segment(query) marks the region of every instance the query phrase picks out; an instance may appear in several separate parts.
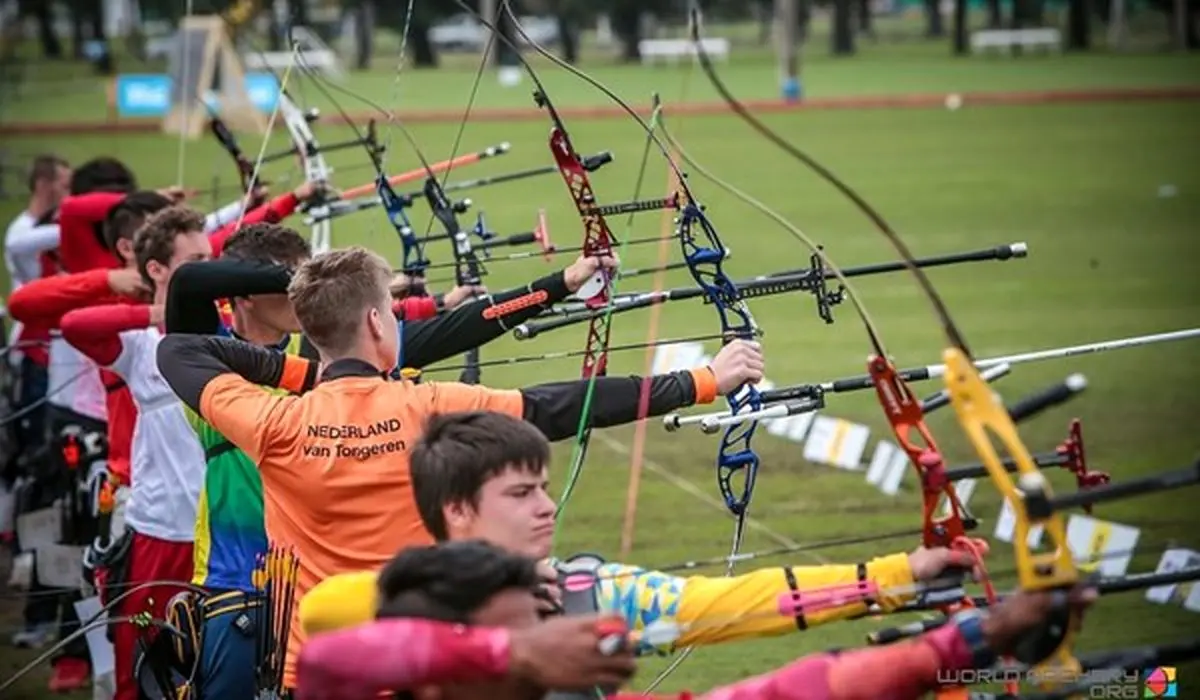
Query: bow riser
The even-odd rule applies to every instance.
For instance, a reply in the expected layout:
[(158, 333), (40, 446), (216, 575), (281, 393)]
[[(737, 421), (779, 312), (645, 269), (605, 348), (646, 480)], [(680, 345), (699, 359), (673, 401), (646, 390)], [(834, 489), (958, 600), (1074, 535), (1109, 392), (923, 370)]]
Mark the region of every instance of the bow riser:
[[(1065, 524), (1056, 512), (1044, 517), (1031, 517), (1022, 494), (1005, 468), (994, 441), (1002, 446), (1017, 466), (1017, 472), (1025, 487), (1037, 486), (1048, 498), (1051, 494), (1048, 482), (1036, 467), (1005, 408), (963, 351), (952, 347), (942, 353), (946, 368), (945, 383), (960, 423), (1000, 493), (1006, 498), (1016, 514), (1013, 542), (1020, 588), (1031, 591), (1069, 588), (1081, 580), (1068, 544)], [(1080, 673), (1081, 665), (1071, 652), (1080, 621), (1079, 614), (1072, 609), (1050, 634), (1055, 645), (1045, 658), (1037, 661), (1036, 670), (1049, 679), (1059, 679)], [(1051, 550), (1043, 553), (1033, 552), (1027, 539), (1032, 526), (1041, 526)]]
[[(549, 147), (558, 166), (560, 174), (567, 186), (584, 227), (583, 256), (607, 256), (612, 254), (613, 237), (604, 215), (597, 210), (595, 196), (587, 172), (564, 130), (556, 126), (552, 131), (549, 140)], [(607, 305), (609, 299), (610, 277), (605, 271), (599, 271), (576, 292), (577, 297), (585, 300), (590, 308), (599, 308)], [(607, 345), (607, 333), (603, 339)]]
[[(885, 358), (873, 355), (868, 362), (868, 372), (895, 437), (919, 476), (923, 499), (924, 547), (952, 547), (955, 540), (966, 536), (968, 531), (974, 527), (974, 519), (963, 514), (965, 510), (945, 472), (943, 456), (925, 422), (921, 403), (908, 386), (898, 375), (894, 364)], [(938, 510), (944, 499), (949, 512), (939, 518)]]
[[(725, 249), (715, 229), (697, 204), (689, 202), (683, 208), (679, 218), (679, 237), (684, 261), (695, 282), (718, 313), (724, 340), (757, 338), (761, 332), (748, 307), (740, 297), (736, 286), (723, 272), (722, 263), (726, 256)], [(758, 425), (757, 421), (735, 423), (727, 427), (723, 433), (717, 460), (717, 484), (727, 507), (735, 516), (743, 516), (751, 500), (759, 466), (759, 458), (751, 446)], [(746, 411), (756, 411), (762, 408), (761, 393), (752, 385), (744, 384), (726, 396), (731, 414), (738, 415)], [(739, 473), (743, 475), (741, 494), (736, 493), (732, 481)], [(705, 238), (702, 243), (696, 232), (697, 226)]]
[[(406, 202), (394, 191), (385, 175), (381, 174), (376, 178), (376, 192), (388, 218), (402, 245), (402, 272), (411, 277), (422, 277), (430, 262), (424, 253), (422, 241), (416, 236), (405, 210)], [(423, 289), (416, 289), (413, 291), (419, 295), (424, 295)]]
[[(605, 217), (596, 210), (596, 200), (587, 172), (563, 128), (556, 126), (552, 130), (549, 140), (549, 146), (563, 179), (566, 184), (584, 227), (584, 238), (581, 251), (584, 256), (611, 256), (613, 238)], [(611, 328), (611, 317), (604, 313), (590, 320), (581, 371), (583, 379), (606, 374)], [(589, 308), (602, 308), (608, 304), (611, 277), (605, 270), (599, 270), (577, 290), (576, 296), (584, 300)]]

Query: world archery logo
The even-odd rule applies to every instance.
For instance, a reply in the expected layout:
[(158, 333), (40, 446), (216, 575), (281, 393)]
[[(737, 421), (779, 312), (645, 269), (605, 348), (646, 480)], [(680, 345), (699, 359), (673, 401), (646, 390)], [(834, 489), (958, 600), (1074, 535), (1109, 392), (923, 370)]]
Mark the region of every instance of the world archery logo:
[(1145, 671), (1143, 675), (1144, 679), (1144, 687), (1143, 698), (1177, 698), (1176, 667), (1156, 667)]

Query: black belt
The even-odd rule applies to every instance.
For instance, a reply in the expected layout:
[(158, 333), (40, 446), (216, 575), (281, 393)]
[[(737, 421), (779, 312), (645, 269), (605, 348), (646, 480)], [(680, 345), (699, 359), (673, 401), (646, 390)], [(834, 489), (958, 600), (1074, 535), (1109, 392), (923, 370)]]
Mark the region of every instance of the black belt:
[(204, 597), (199, 604), (199, 609), (203, 619), (208, 620), (230, 612), (237, 612), (260, 607), (263, 600), (261, 594), (238, 591), (229, 591)]

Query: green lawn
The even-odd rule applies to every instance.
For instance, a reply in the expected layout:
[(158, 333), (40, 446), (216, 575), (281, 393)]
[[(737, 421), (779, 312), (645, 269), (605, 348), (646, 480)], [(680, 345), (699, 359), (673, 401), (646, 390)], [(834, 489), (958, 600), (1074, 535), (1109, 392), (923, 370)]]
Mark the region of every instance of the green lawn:
[[(1195, 228), (1200, 212), (1196, 103), (1128, 104), (958, 110), (789, 113), (765, 120), (843, 176), (886, 215), (920, 256), (1026, 241), (1031, 255), (1024, 261), (940, 269), (930, 273), (979, 356), (1190, 327), (1200, 323), (1200, 287), (1193, 269), (1200, 247)], [(1034, 452), (1052, 448), (1072, 416), (1083, 418), (1091, 461), (1120, 480), (1182, 465), (1196, 456), (1196, 416), (1200, 410), (1196, 345), (1185, 343), (1022, 367), (998, 386), (1011, 399), (1079, 370), (1091, 380), (1085, 396), (1022, 427)], [(831, 188), (729, 117), (691, 117), (670, 122), (695, 157), (784, 214), (821, 242), (841, 266), (887, 260), (894, 254), (860, 214)], [(775, 546), (783, 539), (805, 542), (919, 526), (919, 497), (911, 488), (899, 499), (882, 496), (855, 474), (807, 464), (798, 446), (763, 433), (755, 441), (764, 464), (751, 513), (766, 529), (750, 531), (743, 551)], [(666, 434), (653, 422), (645, 454), (654, 464), (642, 484), (633, 560), (649, 566), (726, 553), (732, 525), (728, 515), (678, 486), (682, 479), (700, 494), (717, 498), (713, 463), (718, 440), (692, 433)], [(1107, 57), (958, 63), (926, 56), (907, 65), (941, 66), (896, 85), (904, 70), (868, 54), (853, 62), (813, 61), (811, 81), (827, 93), (846, 88), (838, 74), (884, 89), (970, 89), (984, 72), (1009, 76), (988, 86), (1005, 89), (1048, 78), (1040, 71), (1070, 71), (1070, 85), (1188, 83), (1187, 59)], [(869, 345), (848, 304), (832, 328), (818, 322), (807, 297), (753, 300), (752, 308), (765, 332), (769, 377), (779, 385), (861, 373)], [(616, 555), (624, 506), (632, 430), (600, 432), (563, 522), (560, 555), (582, 550)], [(819, 628), (796, 637), (700, 650), (665, 686), (704, 690), (824, 648), (858, 646), (872, 621)], [(735, 256), (727, 268), (739, 278), (807, 264), (808, 251), (757, 213), (698, 179), (693, 186)], [(935, 363), (944, 343), (927, 303), (907, 276), (893, 274), (857, 284), (899, 365)], [(1088, 619), (1080, 646), (1097, 649), (1178, 639), (1194, 628), (1197, 617), (1179, 608), (1148, 605), (1133, 592), (1102, 601)], [(1169, 542), (1200, 548), (1193, 491), (1180, 491), (1099, 507), (1099, 516), (1144, 528), (1133, 570), (1151, 569)], [(540, 206), (546, 208), (556, 241), (578, 242), (581, 228), (559, 181), (551, 177), (471, 193), (492, 226), (502, 231), (527, 230)], [(154, 135), (108, 135), (52, 140), (22, 138), (21, 150), (55, 149), (76, 162), (101, 153), (116, 154), (133, 164), (144, 183), (155, 186), (175, 181), (177, 140)], [(618, 161), (592, 178), (602, 202), (631, 196), (644, 136), (630, 120), (575, 120), (568, 125), (580, 151), (614, 150)], [(507, 139), (515, 145), (511, 155), (469, 169), (472, 176), (546, 164), (545, 123), (468, 123), (462, 150)], [(364, 243), (398, 261), (399, 244), (375, 210), (335, 222), (335, 244)], [(578, 376), (575, 360), (484, 369), (485, 383), (509, 387)], [(187, 145), (186, 180), (200, 188), (233, 175), (227, 157), (206, 139)], [(694, 302), (667, 307), (659, 337), (676, 337), (716, 331), (714, 312)], [(658, 88), (669, 102), (678, 90), (676, 73), (614, 69), (603, 77), (633, 98)], [(483, 359), (582, 348), (581, 328), (522, 344), (506, 338), (483, 349)], [(827, 412), (873, 426), (872, 448), (885, 426), (873, 397), (831, 396)], [(797, 556), (794, 563), (850, 562), (916, 545), (905, 541)], [(492, 288), (520, 284), (551, 269), (542, 261), (491, 264)], [(929, 419), (952, 463), (972, 459), (952, 416), (943, 411)], [(458, 125), (429, 123), (412, 129), (430, 160), (444, 158)], [(416, 88), (440, 75), (415, 73), (406, 91), (431, 104), (461, 104), (458, 73), (441, 76), (445, 92), (427, 95)], [(638, 313), (614, 320), (613, 345), (645, 341), (648, 316)], [(757, 79), (730, 70), (727, 81), (745, 96), (770, 94), (774, 75), (764, 64)], [(999, 507), (994, 488), (983, 486), (971, 502), (989, 535)], [(643, 354), (636, 351), (612, 358), (613, 374), (642, 372)], [(657, 262), (654, 250), (631, 248), (625, 263), (639, 268)], [(1011, 571), (1010, 549), (998, 542), (990, 562), (996, 572)], [(657, 215), (639, 217), (633, 235), (652, 236), (660, 229)], [(413, 156), (401, 149), (388, 160), (390, 170), (414, 168)], [(343, 170), (340, 187), (364, 183), (370, 170)], [(362, 153), (347, 150), (330, 158), (348, 168), (365, 161)], [(661, 161), (651, 160), (648, 191), (667, 177)], [(348, 136), (346, 131), (318, 125), (318, 135), (328, 143)], [(449, 259), (450, 251), (435, 243), (429, 252), (436, 262)], [(640, 678), (651, 679), (662, 664), (646, 661)], [(555, 456), (565, 470), (570, 450), (564, 445)], [(19, 697), (37, 697), (41, 677)], [(689, 285), (687, 274), (675, 273), (670, 285)], [(1177, 196), (1159, 197), (1161, 185), (1174, 185)], [(645, 287), (645, 278), (623, 284), (622, 291)], [(6, 201), (0, 215), (11, 217), (18, 205)], [(1060, 473), (1050, 475), (1062, 489), (1070, 489)], [(623, 235), (625, 221), (613, 218), (613, 229)], [(689, 95), (703, 93), (697, 74)]]
[[(861, 42), (855, 59), (832, 57), (822, 45), (807, 49), (801, 73), (805, 95), (812, 98), (858, 96), (1038, 90), (1188, 87), (1200, 84), (1200, 56), (1193, 54), (1151, 53), (1120, 55), (1102, 53), (1012, 58), (992, 56), (951, 58), (946, 42), (878, 43)], [(375, 70), (351, 73), (337, 85), (343, 90), (360, 95), (386, 108), (404, 111), (428, 109), (458, 109), (467, 103), (478, 67), (475, 57), (450, 56), (444, 69), (432, 70), (405, 69), (397, 82), (394, 62), (379, 61)], [(21, 95), (0, 109), (0, 122), (65, 122), (105, 119), (105, 86), (77, 70), (41, 65), (30, 70)], [(646, 102), (654, 91), (676, 100), (713, 101), (719, 97), (698, 72), (684, 65), (626, 66), (606, 59), (591, 59), (579, 67), (628, 101)], [(774, 99), (779, 97), (779, 74), (772, 52), (737, 46), (732, 61), (720, 69), (725, 80), (744, 99)], [(577, 78), (537, 57), (530, 57), (556, 105), (582, 107), (611, 105), (607, 98)], [(532, 107), (528, 78), (516, 87), (503, 87), (490, 73), (480, 82), (475, 108)], [(333, 113), (329, 100), (311, 82), (292, 75), (287, 84), (298, 100)], [(367, 114), (374, 108), (335, 89), (334, 99), (352, 114)]]

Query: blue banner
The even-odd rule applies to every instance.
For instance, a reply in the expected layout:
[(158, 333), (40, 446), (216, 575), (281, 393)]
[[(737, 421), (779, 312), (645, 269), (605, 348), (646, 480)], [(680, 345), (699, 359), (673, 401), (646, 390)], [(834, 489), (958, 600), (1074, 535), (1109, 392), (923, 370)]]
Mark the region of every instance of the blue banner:
[(116, 82), (116, 105), (119, 115), (123, 117), (149, 117), (164, 116), (170, 109), (171, 81), (168, 75), (138, 74), (118, 75)]
[[(116, 77), (116, 106), (120, 117), (163, 117), (169, 112), (172, 86), (170, 77), (166, 74), (124, 74)], [(249, 73), (245, 75), (244, 88), (251, 103), (262, 112), (269, 113), (274, 110), (279, 94), (277, 79), (271, 73)], [(216, 95), (208, 90), (203, 98), (208, 107), (219, 114), (220, 105)]]

